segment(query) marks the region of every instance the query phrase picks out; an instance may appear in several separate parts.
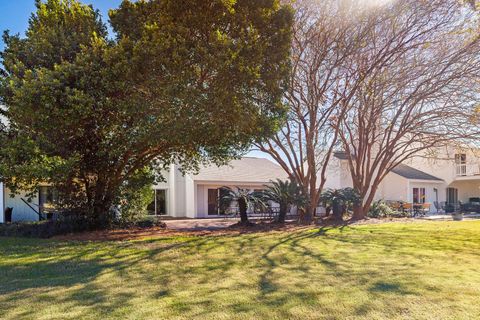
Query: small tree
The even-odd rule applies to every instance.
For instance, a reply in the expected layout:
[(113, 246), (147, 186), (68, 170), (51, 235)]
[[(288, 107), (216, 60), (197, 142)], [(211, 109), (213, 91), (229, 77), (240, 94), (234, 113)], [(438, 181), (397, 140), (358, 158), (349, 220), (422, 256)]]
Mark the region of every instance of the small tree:
[(320, 199), (327, 205), (331, 206), (334, 220), (339, 221), (343, 221), (343, 216), (349, 206), (349, 205), (353, 205), (360, 201), (360, 198), (357, 192), (352, 188), (345, 188), (343, 189), (328, 189), (323, 192)]
[(243, 226), (251, 226), (254, 224), (249, 221), (247, 212), (250, 205), (259, 204), (263, 204), (262, 198), (260, 193), (255, 192), (251, 192), (250, 190), (236, 187), (236, 190), (228, 187), (223, 187), (225, 194), (220, 198), (220, 202), (222, 205), (229, 206), (233, 203), (238, 203), (240, 218), (241, 220), (239, 224)]
[(266, 186), (266, 188), (263, 192), (264, 201), (271, 201), (279, 204), (279, 214), (277, 220), (278, 223), (284, 223), (286, 218), (287, 213), (289, 205), (293, 205), (299, 208), (303, 208), (308, 201), (307, 197), (303, 194), (302, 189), (297, 183), (288, 180), (284, 181), (279, 179), (276, 181), (272, 181), (270, 185)]

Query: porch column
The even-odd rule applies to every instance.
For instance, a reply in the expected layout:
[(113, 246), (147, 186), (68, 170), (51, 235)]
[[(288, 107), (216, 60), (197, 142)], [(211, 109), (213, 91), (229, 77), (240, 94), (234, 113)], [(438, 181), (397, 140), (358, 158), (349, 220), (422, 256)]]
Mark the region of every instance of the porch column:
[(177, 217), (178, 216), (176, 210), (176, 180), (175, 182), (176, 176), (176, 169), (175, 164), (171, 164), (170, 167), (168, 182), (168, 195), (169, 201), (168, 199), (169, 204), (168, 208), (169, 212), (167, 212), (168, 215), (173, 217)]
[(195, 198), (196, 189), (195, 191), (196, 186), (193, 179), (192, 178), (189, 174), (185, 174), (185, 201), (186, 217), (192, 218), (196, 218), (196, 207), (197, 205), (195, 201), (196, 197)]

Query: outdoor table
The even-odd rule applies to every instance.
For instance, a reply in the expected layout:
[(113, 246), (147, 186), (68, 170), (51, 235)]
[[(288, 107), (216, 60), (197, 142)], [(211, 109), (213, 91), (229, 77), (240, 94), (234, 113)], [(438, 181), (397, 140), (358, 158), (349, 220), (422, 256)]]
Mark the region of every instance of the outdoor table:
[(422, 212), (423, 204), (415, 203), (417, 204), (413, 204), (413, 216), (420, 215)]

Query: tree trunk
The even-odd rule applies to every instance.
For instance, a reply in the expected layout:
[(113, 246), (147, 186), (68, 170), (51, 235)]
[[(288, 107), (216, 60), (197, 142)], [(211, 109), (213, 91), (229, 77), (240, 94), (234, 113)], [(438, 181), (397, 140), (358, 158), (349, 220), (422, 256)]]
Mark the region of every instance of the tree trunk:
[(335, 203), (333, 204), (332, 205), (332, 216), (335, 221), (339, 221), (339, 222), (343, 221), (344, 207), (341, 203)]
[(278, 223), (285, 223), (287, 211), (288, 209), (288, 205), (284, 204), (280, 204), (280, 208), (279, 213), (277, 220)]
[(370, 209), (372, 203), (380, 182), (375, 182), (370, 189), (369, 192), (368, 196), (361, 201), (361, 203), (354, 205), (353, 208), (354, 210), (352, 218), (354, 220), (362, 220), (367, 218), (367, 214)]
[(366, 218), (366, 212), (363, 207), (362, 204), (355, 204), (353, 207), (353, 213), (352, 220), (362, 220)]
[(305, 210), (300, 210), (299, 215), (299, 222), (304, 225), (310, 225), (313, 221), (313, 213), (315, 208), (309, 205)]
[(110, 209), (112, 205), (114, 200), (114, 196), (110, 189), (106, 185), (106, 183), (97, 182), (97, 184), (95, 187), (95, 192), (91, 206), (90, 210), (87, 213), (90, 217), (91, 228), (96, 229), (104, 229), (110, 226), (112, 222), (112, 217), (110, 213)]
[(240, 217), (240, 224), (244, 226), (249, 226), (253, 224), (249, 222), (247, 212), (247, 204), (245, 200), (246, 199), (240, 198), (238, 201)]
[(331, 207), (329, 206), (328, 205), (325, 209), (325, 217), (329, 217), (331, 212)]

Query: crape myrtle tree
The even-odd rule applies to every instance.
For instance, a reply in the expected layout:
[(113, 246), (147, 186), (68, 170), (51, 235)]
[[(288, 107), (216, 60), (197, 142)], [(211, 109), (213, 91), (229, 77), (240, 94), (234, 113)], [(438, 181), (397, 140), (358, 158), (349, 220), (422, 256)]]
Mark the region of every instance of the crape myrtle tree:
[(301, 0), (294, 3), (295, 12), (292, 37), (291, 74), (288, 89), (283, 97), (288, 107), (287, 122), (274, 135), (256, 142), (256, 147), (271, 156), (288, 174), (290, 179), (297, 182), (302, 188), (309, 200), (301, 217), (302, 222), (307, 223), (311, 222), (327, 179), (327, 168), (339, 144), (339, 123), (346, 115), (349, 103), (367, 75), (375, 69), (376, 63), (380, 64), (384, 61), (380, 59), (372, 63), (371, 68), (360, 75), (356, 73), (354, 57), (363, 49), (371, 28), (370, 24), (362, 24), (355, 1), (351, 0)]
[(339, 123), (339, 136), (346, 154), (353, 185), (363, 199), (354, 208), (354, 218), (361, 219), (365, 217), (381, 182), (389, 172), (401, 163), (430, 149), (454, 142), (465, 142), (477, 134), (472, 117), (478, 102), (480, 67), (480, 35), (478, 31), (478, 15), (459, 1), (431, 0), (427, 1), (407, 0), (403, 1), (392, 1), (359, 13), (361, 17), (360, 23), (369, 26), (368, 36), (363, 46), (352, 58), (351, 71), (364, 78), (354, 96), (349, 102), (346, 115)]
[(281, 98), (288, 77), (292, 14), (290, 8), (274, 0), (243, 0), (231, 1), (177, 0), (124, 1), (118, 9), (110, 11), (110, 22), (115, 34), (114, 41), (107, 38), (107, 29), (96, 10), (75, 0), (36, 1), (37, 10), (30, 18), (26, 37), (4, 33), (5, 48), (1, 55), (3, 66), (0, 89), (1, 104), (8, 126), (7, 138), (2, 140), (2, 178), (14, 191), (19, 188), (32, 190), (41, 182), (50, 183), (61, 191), (65, 205), (85, 212), (96, 223), (107, 224), (109, 207), (116, 202), (123, 187), (149, 167), (158, 168), (175, 161), (188, 171), (205, 162), (222, 163), (246, 150), (253, 140), (275, 131), (284, 114)]

